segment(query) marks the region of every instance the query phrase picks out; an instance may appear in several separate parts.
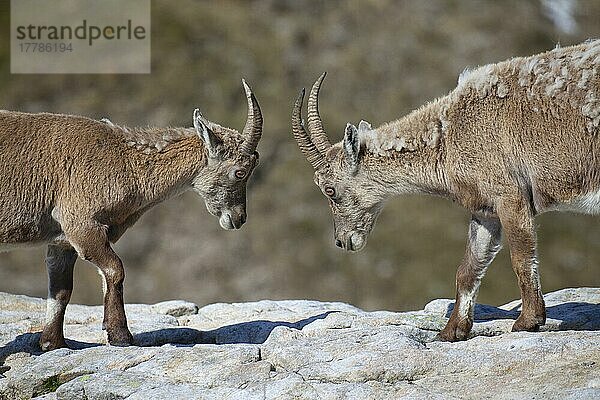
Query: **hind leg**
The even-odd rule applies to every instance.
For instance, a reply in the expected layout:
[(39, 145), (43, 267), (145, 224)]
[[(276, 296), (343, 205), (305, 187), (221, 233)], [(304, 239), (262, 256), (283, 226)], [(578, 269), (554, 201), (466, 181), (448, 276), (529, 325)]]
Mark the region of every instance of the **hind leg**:
[(499, 212), (507, 241), (510, 247), (512, 266), (517, 278), (520, 289), (522, 302), (522, 312), (512, 327), (512, 331), (537, 331), (546, 322), (546, 311), (539, 278), (536, 244), (536, 234), (532, 212), (525, 201), (520, 199), (508, 204)]
[(73, 269), (77, 256), (75, 250), (69, 246), (48, 245), (46, 261), (49, 282), (48, 283), (48, 291), (47, 308), (45, 326), (39, 341), (40, 346), (43, 351), (53, 350), (57, 348), (66, 347), (63, 330), (64, 317), (66, 308), (71, 296), (73, 285)]

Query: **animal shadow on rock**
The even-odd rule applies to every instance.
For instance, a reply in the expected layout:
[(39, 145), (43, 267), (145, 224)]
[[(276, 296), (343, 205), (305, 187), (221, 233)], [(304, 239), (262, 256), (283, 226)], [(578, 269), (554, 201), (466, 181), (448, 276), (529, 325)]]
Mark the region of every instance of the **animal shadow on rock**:
[[(33, 333), (26, 333), (19, 335), (12, 341), (0, 347), (0, 374), (2, 374), (10, 369), (10, 367), (2, 365), (6, 359), (8, 357), (13, 354), (22, 353), (26, 353), (30, 355), (40, 355), (44, 353), (39, 346), (39, 341), (41, 332), (35, 332)], [(93, 347), (102, 346), (102, 344), (85, 342), (69, 339), (65, 339), (68, 348), (75, 350), (79, 350)]]
[[(589, 303), (585, 302), (567, 302), (546, 307), (547, 319), (546, 325), (551, 325), (551, 330), (600, 330), (600, 304)], [(477, 323), (506, 319), (511, 319), (516, 320), (520, 313), (520, 303), (511, 309), (507, 310), (487, 305), (476, 304), (474, 311), (474, 322)], [(449, 318), (454, 307), (454, 302), (448, 305), (446, 317)], [(548, 320), (558, 320), (558, 324), (554, 323)]]
[[(309, 324), (317, 320), (326, 318), (330, 314), (338, 311), (329, 311), (294, 322), (261, 320), (245, 322), (225, 326), (209, 331), (202, 331), (188, 327), (159, 329), (154, 331), (142, 332), (134, 335), (134, 345), (144, 347), (161, 346), (167, 344), (179, 346), (192, 346), (198, 344), (263, 344), (275, 328), (281, 326), (301, 330)], [(7, 371), (11, 368), (2, 365), (9, 355), (19, 353), (26, 353), (30, 355), (39, 355), (43, 354), (39, 346), (39, 339), (41, 332), (20, 334), (15, 339), (0, 348), (0, 375)], [(91, 343), (66, 339), (67, 346), (71, 349), (78, 350), (105, 345), (98, 343)]]
[(273, 330), (277, 327), (282, 326), (294, 329), (301, 330), (309, 324), (317, 320), (326, 318), (328, 315), (338, 311), (328, 311), (296, 322), (278, 321), (259, 320), (239, 323), (223, 326), (213, 330), (205, 331), (185, 327), (177, 328), (169, 328), (135, 334), (134, 339), (136, 345), (145, 347), (156, 346), (167, 344), (192, 346), (196, 344), (261, 344), (265, 342)]

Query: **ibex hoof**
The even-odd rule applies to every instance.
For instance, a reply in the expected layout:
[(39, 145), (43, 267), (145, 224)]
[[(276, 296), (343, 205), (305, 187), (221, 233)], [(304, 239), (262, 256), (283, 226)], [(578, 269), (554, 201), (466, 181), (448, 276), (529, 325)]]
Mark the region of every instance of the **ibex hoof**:
[(459, 341), (466, 340), (472, 327), (472, 322), (467, 320), (463, 320), (455, 324), (451, 318), (448, 322), (445, 328), (437, 334), (435, 340), (440, 341), (454, 342)]
[(454, 332), (441, 331), (435, 336), (434, 340), (436, 341), (451, 342), (455, 342), (459, 341), (464, 340), (467, 338), (466, 336), (458, 335)]
[(45, 351), (43, 352), (54, 350), (60, 348), (68, 348), (64, 339), (58, 340), (45, 339), (42, 337), (39, 341), (39, 345), (42, 351)]
[(541, 326), (545, 324), (545, 317), (524, 317), (521, 315), (515, 322), (512, 327), (512, 332), (526, 331), (529, 332), (537, 332)]
[(133, 336), (126, 327), (124, 330), (120, 331), (113, 332), (109, 331), (108, 334), (108, 343), (113, 346), (126, 347), (134, 344)]

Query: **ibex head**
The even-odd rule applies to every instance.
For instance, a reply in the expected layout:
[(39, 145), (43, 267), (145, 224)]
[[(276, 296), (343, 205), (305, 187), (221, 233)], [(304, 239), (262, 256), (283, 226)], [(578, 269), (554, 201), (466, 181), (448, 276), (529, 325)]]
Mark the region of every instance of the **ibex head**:
[(198, 109), (194, 110), (193, 119), (194, 126), (207, 151), (207, 165), (193, 183), (193, 188), (204, 198), (207, 209), (213, 215), (218, 217), (221, 227), (225, 229), (239, 229), (246, 220), (246, 184), (259, 159), (256, 149), (262, 133), (263, 120), (259, 104), (247, 83), (242, 80), (248, 103), (248, 111), (247, 120), (241, 135), (235, 130), (223, 127), (211, 122), (204, 118)]
[(352, 251), (361, 250), (365, 245), (368, 237), (383, 206), (383, 195), (366, 173), (363, 163), (359, 131), (370, 129), (370, 125), (362, 120), (358, 128), (351, 124), (347, 124), (342, 142), (332, 145), (325, 133), (318, 109), (318, 97), (321, 84), (325, 76), (324, 72), (312, 87), (308, 101), (308, 128), (310, 135), (306, 132), (301, 115), (301, 110), (304, 97), (304, 88), (295, 102), (292, 117), (293, 134), (301, 150), (315, 170), (314, 181), (328, 199), (333, 214), (335, 243), (339, 247)]

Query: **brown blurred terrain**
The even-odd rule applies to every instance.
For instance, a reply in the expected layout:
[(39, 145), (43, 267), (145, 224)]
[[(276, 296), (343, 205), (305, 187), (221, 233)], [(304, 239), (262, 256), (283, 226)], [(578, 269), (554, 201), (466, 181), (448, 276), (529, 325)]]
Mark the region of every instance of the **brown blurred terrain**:
[[(115, 246), (126, 266), (126, 302), (156, 302), (179, 297), (200, 303), (299, 298), (349, 302), (365, 309), (420, 309), (430, 298), (454, 296), (454, 275), (465, 245), (468, 213), (443, 199), (420, 197), (397, 198), (387, 205), (364, 252), (347, 254), (334, 247), (328, 204), (312, 182), (312, 169), (299, 152), (290, 132), (291, 104), (299, 89), (310, 85), (323, 70), (329, 74), (321, 95), (321, 112), (331, 139), (340, 140), (345, 122), (365, 119), (376, 125), (393, 120), (452, 89), (462, 69), (518, 56), (526, 55), (600, 36), (600, 1), (590, 0), (558, 2), (574, 7), (571, 17), (551, 12), (547, 1), (398, 1), (374, 0), (332, 1), (214, 1), (153, 1), (152, 6), (152, 73), (148, 75), (10, 75), (8, 0), (0, 3), (0, 108), (35, 112), (45, 111), (106, 117), (122, 125), (191, 126), (191, 111), (198, 106), (209, 119), (240, 129), (245, 121), (245, 103), (239, 78), (245, 77), (252, 85), (266, 115), (263, 139), (259, 147), (261, 162), (250, 182), (248, 221), (241, 231), (225, 232), (206, 211), (202, 200), (191, 192), (170, 200), (147, 213)], [(600, 224), (597, 217), (568, 214), (549, 214), (538, 217), (542, 284), (545, 292), (571, 286), (600, 286)], [(44, 247), (0, 254), (0, 290), (45, 297)], [(481, 289), (480, 302), (499, 304), (519, 296), (518, 290), (505, 248), (490, 269)], [(101, 288), (95, 269), (84, 261), (77, 262), (74, 302), (101, 303)]]

